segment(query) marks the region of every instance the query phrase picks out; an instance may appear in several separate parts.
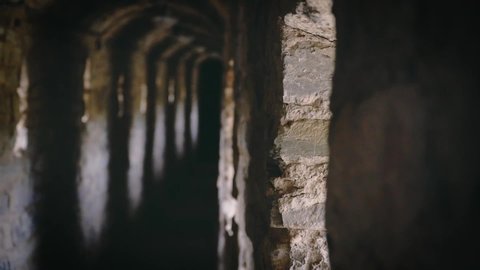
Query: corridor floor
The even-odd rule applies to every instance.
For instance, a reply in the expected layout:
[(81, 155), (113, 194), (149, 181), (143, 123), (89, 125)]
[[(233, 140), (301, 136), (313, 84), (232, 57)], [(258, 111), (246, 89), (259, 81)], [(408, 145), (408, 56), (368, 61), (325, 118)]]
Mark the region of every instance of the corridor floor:
[(216, 190), (217, 164), (193, 162), (192, 166), (187, 166), (185, 161), (180, 161), (168, 170), (164, 178), (158, 180), (154, 188), (134, 217), (119, 231), (122, 237), (112, 237), (112, 241), (107, 241), (94, 264), (96, 269), (136, 269), (140, 270), (159, 269), (216, 269), (217, 219), (217, 201)]

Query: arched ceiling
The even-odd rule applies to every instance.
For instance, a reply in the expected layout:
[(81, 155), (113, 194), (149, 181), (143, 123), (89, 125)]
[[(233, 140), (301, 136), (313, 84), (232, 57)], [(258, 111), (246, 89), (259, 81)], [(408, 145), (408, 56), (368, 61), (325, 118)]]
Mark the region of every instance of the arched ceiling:
[[(138, 2), (109, 7), (97, 12), (86, 28), (86, 33), (95, 38), (101, 43), (114, 43), (118, 44), (125, 43), (132, 45), (140, 43), (145, 51), (149, 51), (158, 43), (162, 42), (169, 36), (173, 36), (180, 44), (185, 43), (184, 40), (188, 40), (192, 47), (201, 47), (206, 48), (210, 51), (218, 53), (222, 50), (224, 23), (218, 23), (218, 20), (213, 19), (197, 10), (199, 5), (187, 5), (185, 1), (136, 1)], [(217, 17), (223, 19), (223, 15), (218, 12), (221, 6), (219, 0), (217, 0), (213, 6), (207, 0), (210, 10), (217, 12)]]
[[(221, 43), (223, 39), (226, 11), (224, 0), (105, 0), (101, 1), (91, 0), (28, 0), (26, 4), (33, 22), (40, 22), (40, 24), (48, 24), (48, 28), (59, 28), (67, 30), (73, 27), (88, 35), (99, 39), (103, 43), (120, 35), (125, 29), (132, 28), (131, 24), (138, 24), (139, 19), (144, 20), (143, 25), (148, 31), (140, 28), (136, 31), (143, 32), (155, 31), (156, 35), (162, 32), (156, 28), (171, 29), (171, 34), (188, 36), (193, 35), (197, 39), (210, 40), (217, 43)], [(137, 33), (137, 37), (142, 36)]]
[(129, 22), (135, 19), (135, 18), (147, 16), (153, 19), (156, 17), (162, 17), (194, 25), (199, 29), (204, 29), (205, 32), (218, 34), (222, 32), (222, 28), (223, 24), (216, 23), (215, 21), (201, 13), (191, 8), (176, 4), (161, 2), (157, 2), (153, 3), (143, 3), (127, 5), (112, 8), (107, 11), (101, 11), (96, 13), (94, 17), (87, 20), (88, 24), (88, 32), (95, 35), (104, 36), (110, 36), (122, 28)]

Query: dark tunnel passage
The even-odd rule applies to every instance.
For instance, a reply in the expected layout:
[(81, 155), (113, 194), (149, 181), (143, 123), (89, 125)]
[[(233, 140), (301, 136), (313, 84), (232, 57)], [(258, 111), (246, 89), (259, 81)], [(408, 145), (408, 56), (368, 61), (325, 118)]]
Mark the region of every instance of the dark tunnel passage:
[[(163, 175), (155, 176), (152, 171), (152, 151), (147, 151), (152, 144), (147, 138), (143, 180), (145, 190), (141, 205), (132, 218), (128, 218), (126, 214), (111, 218), (112, 223), (108, 224), (102, 246), (95, 255), (96, 259), (90, 262), (93, 269), (215, 269), (217, 264), (218, 203), (216, 185), (218, 170), (218, 153), (220, 122), (220, 107), (223, 73), (222, 63), (217, 60), (206, 60), (199, 68), (199, 75), (196, 87), (198, 91), (198, 114), (199, 122), (197, 147), (193, 147), (179, 155), (174, 141), (184, 136), (191, 141), (190, 133), (175, 134), (175, 121), (189, 122), (190, 114), (184, 114), (185, 119), (175, 119), (176, 100), (170, 100), (165, 108), (166, 128), (165, 132), (167, 145), (164, 154), (165, 169)], [(120, 199), (118, 204), (112, 198), (110, 211), (125, 206), (120, 204), (126, 202)], [(154, 117), (147, 119), (147, 134), (153, 131)], [(118, 165), (119, 173), (126, 177), (125, 165)], [(168, 102), (168, 89), (164, 92), (158, 90), (157, 94), (164, 95)], [(149, 75), (155, 74), (153, 69)]]
[[(79, 207), (78, 202), (68, 201), (76, 196), (63, 197), (67, 188), (74, 192), (79, 188), (72, 185), (62, 187), (58, 192), (49, 186), (38, 186), (37, 191), (49, 198), (56, 197), (56, 202), (45, 205), (48, 209), (37, 213), (41, 219), (39, 225), (51, 234), (38, 236), (43, 252), (36, 255), (40, 267), (58, 267), (68, 265), (74, 269), (215, 269), (217, 264), (218, 204), (216, 182), (218, 174), (220, 121), (223, 74), (222, 61), (207, 58), (199, 62), (195, 70), (192, 59), (184, 61), (185, 75), (191, 75), (184, 85), (180, 81), (186, 78), (177, 75), (180, 57), (171, 57), (165, 65), (158, 65), (158, 57), (167, 49), (170, 39), (145, 56), (146, 84), (145, 111), (140, 118), (135, 116), (132, 56), (129, 49), (132, 44), (112, 44), (111, 63), (113, 67), (110, 82), (110, 92), (106, 98), (107, 118), (106, 130), (108, 141), (108, 186), (103, 229), (93, 246), (83, 241), (77, 217), (61, 217), (61, 224), (68, 220), (75, 231), (70, 228), (55, 227), (45, 222), (58, 219), (51, 210), (63, 212), (61, 207)], [(138, 208), (130, 211), (131, 199), (128, 194), (130, 173), (134, 164), (129, 146), (134, 142), (135, 130), (141, 128), (135, 121), (144, 121), (144, 143), (133, 146), (144, 149), (144, 156), (133, 156), (143, 161), (141, 169), (142, 198)], [(32, 142), (39, 145), (52, 144), (48, 139), (32, 132)], [(65, 236), (77, 238), (71, 241), (74, 248), (66, 249), (58, 244)], [(52, 118), (52, 106), (38, 116)], [(153, 172), (158, 163), (163, 163), (163, 170), (161, 174)], [(155, 138), (163, 137), (165, 141), (164, 147), (155, 143)], [(66, 161), (54, 156), (60, 159), (55, 163), (65, 166)], [(159, 78), (161, 67), (165, 68), (164, 73), (165, 77)], [(47, 169), (51, 173), (58, 172), (55, 166)], [(79, 157), (75, 155), (70, 162), (77, 163)], [(64, 142), (73, 145), (81, 145), (81, 142)], [(68, 129), (70, 122), (66, 122), (62, 129)], [(160, 158), (154, 156), (154, 152), (161, 152)], [(62, 137), (66, 133), (60, 132), (55, 136)], [(157, 121), (162, 114), (164, 122)], [(61, 258), (55, 255), (59, 253), (64, 254)], [(80, 130), (71, 130), (80, 134)], [(72, 171), (72, 180), (76, 171)]]
[[(36, 238), (38, 248), (34, 256), (35, 267), (44, 269), (216, 269), (218, 264), (217, 238), (219, 229), (219, 212), (217, 186), (220, 134), (220, 118), (224, 78), (222, 51), (222, 32), (219, 15), (205, 16), (189, 7), (162, 3), (144, 6), (106, 6), (93, 11), (85, 6), (74, 12), (77, 16), (90, 19), (76, 25), (54, 26), (56, 18), (47, 16), (49, 12), (56, 13), (54, 7), (43, 16), (35, 17), (39, 23), (34, 27), (32, 42), (35, 46), (28, 52), (27, 61), (31, 88), (29, 118), (30, 159), (35, 164), (32, 168), (36, 198), (34, 221), (39, 233)], [(100, 32), (82, 39), (74, 34), (79, 28)], [(215, 9), (205, 3), (191, 4), (206, 13), (215, 13)], [(53, 144), (58, 146), (55, 151), (48, 150)]]

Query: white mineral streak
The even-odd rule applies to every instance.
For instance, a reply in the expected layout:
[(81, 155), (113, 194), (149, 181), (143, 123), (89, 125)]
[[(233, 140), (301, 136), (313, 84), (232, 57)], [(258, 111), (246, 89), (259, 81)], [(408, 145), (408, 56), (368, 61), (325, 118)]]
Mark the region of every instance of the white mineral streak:
[(27, 94), (29, 83), (27, 72), (26, 64), (24, 62), (21, 69), (21, 73), (20, 84), (17, 89), (17, 93), (19, 97), (19, 101), (20, 117), (19, 121), (16, 126), (16, 135), (13, 152), (16, 157), (22, 157), (24, 152), (26, 152), (28, 144), (28, 131), (26, 127), (26, 112), (28, 107), (27, 98)]
[[(238, 121), (237, 136), (237, 148), (239, 153), (238, 168), (235, 181), (238, 192), (238, 202), (235, 217), (235, 221), (238, 226), (238, 230), (239, 258), (239, 265), (238, 269), (245, 270), (254, 270), (253, 251), (253, 245), (249, 237), (246, 232), (247, 231), (245, 218), (246, 216), (246, 211), (245, 207), (247, 203), (245, 199), (246, 193), (246, 180), (248, 177), (248, 173), (250, 161), (250, 158), (247, 140), (246, 141), (249, 121), (243, 113)], [(245, 103), (243, 110), (248, 110), (247, 105)]]
[(98, 118), (93, 121), (89, 121), (86, 125), (86, 131), (83, 138), (81, 153), (81, 180), (79, 184), (78, 191), (82, 229), (86, 240), (88, 244), (93, 244), (100, 236), (105, 219), (105, 210), (107, 198), (108, 176), (108, 165), (109, 157), (107, 145), (107, 124), (104, 116)]
[(196, 148), (197, 143), (198, 139), (199, 121), (199, 113), (198, 94), (199, 64), (200, 57), (196, 62), (195, 67), (192, 78), (191, 93), (191, 101), (190, 124), (190, 136), (192, 144), (192, 148)]
[(184, 61), (181, 61), (178, 68), (177, 83), (177, 89), (178, 93), (176, 93), (177, 97), (176, 109), (175, 114), (176, 114), (175, 119), (175, 127), (176, 149), (176, 156), (180, 158), (184, 155), (185, 141), (185, 125), (186, 93), (186, 88), (185, 75), (186, 69)]
[(165, 89), (164, 85), (165, 81), (166, 73), (167, 72), (165, 63), (160, 63), (158, 66), (158, 74), (156, 82), (156, 86), (158, 90), (157, 98), (156, 103), (156, 112), (154, 142), (153, 159), (154, 173), (155, 179), (159, 179), (163, 175), (165, 162), (164, 156), (165, 152), (166, 123), (165, 114), (165, 99), (163, 98)]
[(130, 164), (128, 174), (128, 194), (130, 202), (130, 211), (134, 212), (140, 204), (141, 200), (142, 189), (143, 165), (145, 150), (146, 127), (145, 122), (145, 115), (138, 112), (135, 112), (133, 120), (132, 129), (130, 134), (129, 149), (129, 162)]
[(217, 184), (220, 206), (220, 224), (224, 224), (226, 232), (231, 236), (233, 233), (232, 229), (233, 219), (236, 213), (237, 203), (236, 199), (232, 196), (234, 175), (234, 164), (233, 143), (235, 106), (234, 97), (234, 64), (233, 60), (230, 60), (226, 74), (226, 86), (224, 90), (223, 106), (221, 114), (221, 120), (222, 124), (220, 138), (220, 149), (219, 174)]

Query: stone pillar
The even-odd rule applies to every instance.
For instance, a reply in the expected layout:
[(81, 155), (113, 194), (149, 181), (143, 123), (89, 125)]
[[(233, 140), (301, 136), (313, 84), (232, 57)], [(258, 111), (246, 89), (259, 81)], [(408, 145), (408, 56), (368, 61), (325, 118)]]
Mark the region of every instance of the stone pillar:
[(325, 228), (326, 179), (329, 154), (327, 140), (331, 113), (329, 109), (335, 54), (335, 39), (334, 18), (331, 12), (331, 2), (327, 0), (299, 2), (294, 13), (288, 13), (283, 19), (282, 53), (283, 57), (283, 108), (278, 135), (275, 140), (276, 158), (281, 167), (282, 175), (273, 179), (270, 194), (273, 200), (273, 204), (271, 225), (276, 235), (283, 234), (288, 240), (283, 245), (281, 240), (275, 251), (271, 253), (273, 264), (277, 267), (293, 267), (294, 269), (307, 268), (329, 269), (329, 262)]
[(185, 131), (184, 135), (185, 143), (185, 156), (188, 158), (187, 163), (187, 167), (191, 167), (192, 157), (194, 154), (192, 143), (192, 116), (191, 118), (193, 102), (192, 104), (193, 84), (193, 78), (195, 70), (194, 64), (197, 57), (197, 53), (195, 51), (185, 62), (185, 90), (186, 94), (185, 103)]
[(185, 156), (185, 136), (184, 138), (185, 130), (185, 124), (186, 90), (185, 86), (186, 82), (186, 73), (185, 60), (183, 56), (178, 59), (177, 63), (176, 82), (177, 80), (176, 89), (176, 119), (175, 123), (176, 145), (176, 152), (178, 157), (183, 160)]
[(132, 102), (131, 106), (132, 112), (132, 125), (130, 130), (129, 147), (129, 163), (128, 182), (129, 202), (130, 200), (129, 208), (132, 214), (141, 202), (141, 196), (143, 187), (144, 167), (144, 158), (145, 160), (147, 126), (146, 123), (147, 101), (147, 90), (145, 73), (146, 68), (144, 52), (140, 49), (137, 48), (132, 55), (131, 71), (132, 73), (132, 87), (131, 94)]
[(157, 165), (155, 156), (159, 149), (156, 149), (156, 129), (157, 113), (158, 113), (157, 109), (158, 87), (156, 83), (158, 72), (157, 59), (152, 59), (151, 55), (147, 54), (143, 54), (144, 60), (145, 84), (146, 89), (145, 102), (145, 116), (146, 126), (144, 166), (143, 183), (142, 199), (145, 203), (146, 199), (150, 198), (150, 195), (154, 188), (154, 183), (157, 166), (161, 166), (161, 163)]
[[(132, 96), (132, 52), (129, 46), (122, 47), (118, 44), (112, 43), (110, 50), (110, 61), (112, 68), (112, 75), (109, 84), (109, 100), (108, 131), (109, 153), (109, 173), (107, 211), (107, 223), (109, 234), (109, 240), (121, 242), (123, 231), (128, 222), (129, 211), (128, 190), (129, 164), (129, 144), (133, 113), (132, 108), (133, 101)], [(112, 243), (115, 248), (122, 250), (126, 248)]]
[(0, 25), (0, 269), (25, 269), (30, 267), (32, 251), (34, 244), (34, 238), (31, 213), (32, 201), (32, 184), (28, 172), (28, 162), (25, 153), (27, 142), (25, 124), (26, 97), (28, 85), (27, 71), (24, 61), (24, 49), (26, 45), (26, 40), (24, 24), (25, 20), (23, 12), (19, 9), (2, 6), (0, 13), (1, 20)]
[(86, 54), (81, 38), (65, 29), (59, 30), (37, 24), (32, 33), (32, 41), (27, 58), (29, 80), (27, 126), (29, 130), (28, 135), (28, 149), (31, 165), (31, 173), (34, 183), (34, 211), (36, 230), (38, 242), (36, 246), (36, 257), (38, 269), (83, 269), (80, 258), (80, 251), (82, 242), (78, 215), (77, 184), (77, 178), (80, 149), (81, 119), (83, 112), (83, 79)]
[(165, 148), (166, 126), (166, 118), (165, 116), (167, 99), (165, 93), (168, 90), (167, 69), (168, 68), (165, 62), (159, 62), (155, 61), (156, 72), (155, 77), (155, 83), (157, 90), (155, 101), (155, 128), (154, 151), (153, 155), (154, 157), (154, 178), (157, 179), (161, 178), (163, 176), (165, 165)]
[(239, 257), (251, 261), (239, 266), (248, 269), (329, 269), (329, 264), (325, 225), (326, 180), (329, 155), (327, 140), (330, 117), (329, 105), (335, 57), (335, 33), (334, 18), (331, 10), (332, 2), (327, 0), (309, 0), (305, 1), (265, 1), (255, 4), (247, 3), (238, 10), (238, 46), (236, 55), (235, 86), (237, 92), (235, 121), (236, 131), (235, 143), (238, 153), (235, 166), (235, 185), (238, 190), (236, 218), (239, 222), (239, 246), (244, 245)]
[(182, 175), (183, 171), (178, 169), (183, 165), (183, 156), (184, 144), (183, 135), (185, 103), (184, 80), (184, 72), (181, 68), (181, 60), (183, 55), (190, 50), (189, 47), (179, 46), (176, 50), (167, 56), (165, 55), (162, 57), (169, 57), (166, 60), (168, 68), (167, 77), (168, 85), (166, 95), (167, 105), (166, 118), (166, 131), (167, 135), (166, 140), (167, 166), (166, 164), (167, 172), (173, 173), (178, 179), (173, 179), (167, 176), (166, 188), (172, 196), (181, 196), (184, 183)]
[(191, 104), (190, 111), (190, 138), (192, 151), (196, 153), (198, 140), (199, 124), (199, 104), (198, 93), (199, 71), (199, 67), (201, 63), (205, 60), (205, 56), (200, 56), (194, 61), (191, 81), (190, 100)]
[(83, 99), (85, 111), (83, 112), (82, 121), (84, 126), (82, 136), (82, 141), (80, 167), (81, 167), (80, 178), (78, 186), (78, 192), (82, 229), (88, 248), (92, 249), (99, 243), (100, 237), (105, 225), (106, 217), (106, 204), (108, 197), (107, 191), (108, 187), (108, 164), (109, 160), (108, 141), (108, 127), (107, 123), (108, 113), (108, 95), (110, 91), (111, 69), (109, 60), (110, 52), (106, 47), (98, 48), (94, 45), (95, 41), (91, 40), (89, 45), (90, 50), (84, 77), (84, 92)]

